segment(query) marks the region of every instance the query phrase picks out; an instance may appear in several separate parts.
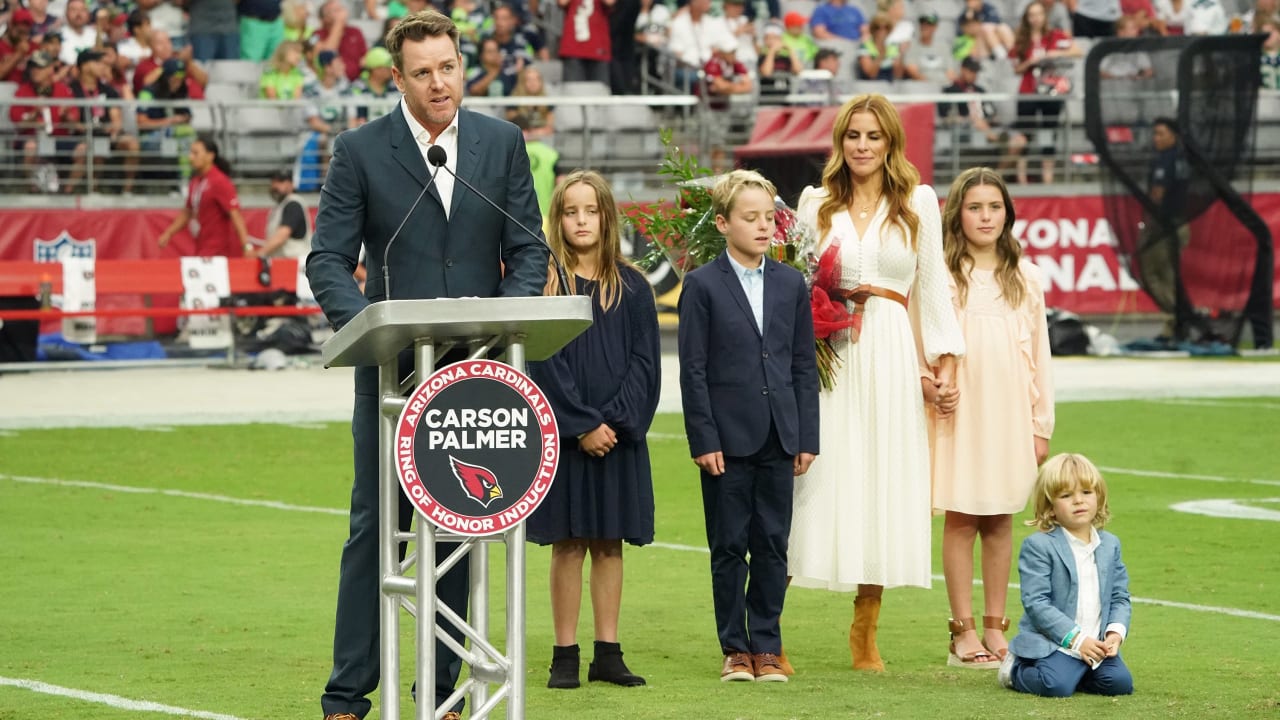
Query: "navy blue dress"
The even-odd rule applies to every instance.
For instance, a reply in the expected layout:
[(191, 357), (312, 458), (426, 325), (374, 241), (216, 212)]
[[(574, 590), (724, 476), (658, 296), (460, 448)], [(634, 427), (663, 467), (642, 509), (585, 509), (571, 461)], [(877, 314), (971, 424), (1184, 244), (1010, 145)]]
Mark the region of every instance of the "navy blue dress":
[[(619, 266), (624, 286), (621, 301), (607, 312), (600, 307), (597, 283), (576, 276), (579, 292), (592, 298), (593, 325), (546, 362), (529, 364), (530, 374), (545, 392), (556, 415), (562, 446), (557, 475), (549, 494), (526, 523), (527, 540), (544, 545), (567, 539), (620, 539), (636, 545), (650, 544), (654, 537), (654, 498), (646, 436), (656, 410), (660, 388), (660, 346), (655, 301), (650, 284), (637, 270)], [(577, 437), (597, 428), (603, 421), (617, 433), (618, 443), (603, 457), (594, 457), (579, 450)]]

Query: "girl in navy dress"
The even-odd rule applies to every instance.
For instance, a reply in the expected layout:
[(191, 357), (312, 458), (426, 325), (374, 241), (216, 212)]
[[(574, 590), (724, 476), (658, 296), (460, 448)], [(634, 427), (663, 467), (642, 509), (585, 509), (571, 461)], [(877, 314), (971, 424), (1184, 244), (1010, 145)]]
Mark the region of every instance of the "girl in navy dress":
[[(552, 196), (547, 240), (569, 272), (572, 291), (592, 298), (593, 325), (549, 360), (530, 368), (554, 409), (563, 443), (556, 479), (544, 502), (526, 523), (528, 540), (551, 547), (550, 584), (555, 640), (548, 688), (579, 688), (579, 649), (576, 638), (582, 595), (582, 569), (587, 554), (591, 557), (591, 596), (595, 632), (594, 655), (587, 678), (631, 687), (646, 684), (643, 678), (631, 672), (623, 662), (617, 632), (623, 576), (622, 541), (641, 546), (654, 541), (654, 500), (646, 436), (657, 406), (660, 387), (660, 351), (655, 299), (647, 279), (621, 255), (618, 210), (608, 183), (596, 172), (577, 170), (567, 176)], [(550, 272), (547, 295), (560, 294), (558, 279)]]

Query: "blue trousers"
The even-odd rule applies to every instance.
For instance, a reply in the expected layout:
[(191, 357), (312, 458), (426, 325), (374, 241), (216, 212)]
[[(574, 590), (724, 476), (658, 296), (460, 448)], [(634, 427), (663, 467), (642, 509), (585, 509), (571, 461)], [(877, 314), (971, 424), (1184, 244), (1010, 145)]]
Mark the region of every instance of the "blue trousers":
[(1133, 682), (1131, 674), (1119, 655), (1106, 658), (1096, 669), (1092, 669), (1087, 663), (1056, 650), (1047, 657), (1039, 659), (1017, 658), (1012, 673), (1013, 688), (1021, 692), (1047, 697), (1070, 697), (1078, 690), (1086, 693), (1109, 696), (1133, 694)]
[(793, 486), (793, 457), (783, 450), (776, 432), (772, 429), (763, 447), (749, 457), (724, 456), (724, 474), (718, 477), (701, 472), (705, 525), (710, 554), (713, 600), (718, 638), (723, 652), (779, 653), (781, 648), (779, 621), (785, 597), (787, 570), (787, 551), (791, 521)]

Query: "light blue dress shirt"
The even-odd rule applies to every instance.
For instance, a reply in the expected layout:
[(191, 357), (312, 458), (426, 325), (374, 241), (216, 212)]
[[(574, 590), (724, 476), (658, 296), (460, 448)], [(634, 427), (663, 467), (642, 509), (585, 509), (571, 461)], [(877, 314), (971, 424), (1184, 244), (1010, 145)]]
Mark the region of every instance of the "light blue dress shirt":
[(753, 314), (759, 331), (763, 336), (763, 288), (765, 259), (761, 257), (759, 267), (752, 269), (748, 269), (735, 260), (730, 254), (725, 253), (742, 286)]

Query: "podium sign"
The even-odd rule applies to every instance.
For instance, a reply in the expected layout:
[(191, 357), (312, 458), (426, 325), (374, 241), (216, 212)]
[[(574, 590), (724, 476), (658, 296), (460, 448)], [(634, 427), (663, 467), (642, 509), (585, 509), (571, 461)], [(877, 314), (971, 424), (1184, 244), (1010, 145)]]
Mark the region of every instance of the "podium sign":
[[(400, 612), (407, 611), (415, 620), (417, 720), (433, 720), (467, 697), (472, 720), (495, 717), (504, 703), (506, 720), (525, 719), (525, 535), (523, 521), (546, 495), (556, 471), (560, 446), (555, 418), (543, 394), (523, 372), (526, 360), (544, 360), (591, 325), (593, 313), (589, 297), (556, 297), (396, 300), (371, 303), (345, 325), (321, 348), (325, 367), (377, 365), (380, 412), (378, 427), (378, 524), (380, 717), (400, 719)], [(490, 638), (488, 545), (506, 548), (505, 650)], [(460, 562), (470, 566), (470, 622), (436, 597), (436, 582)], [(458, 655), (468, 670), (445, 700), (436, 696), (437, 640)], [(420, 516), (412, 533), (399, 529), (400, 500), (409, 497)], [(414, 371), (411, 377), (401, 375), (402, 351), (412, 348)], [(437, 369), (437, 360), (461, 354), (466, 358)], [(403, 552), (411, 539), (414, 552)], [(487, 359), (500, 355), (507, 363)]]
[(395, 468), (402, 488), (422, 517), (444, 531), (473, 537), (505, 532), (528, 517), (544, 499), (555, 477), (560, 448), (558, 429), (553, 413), (541, 390), (527, 375), (504, 363), (481, 359), (462, 362), (436, 370), (409, 396), (395, 428)]

